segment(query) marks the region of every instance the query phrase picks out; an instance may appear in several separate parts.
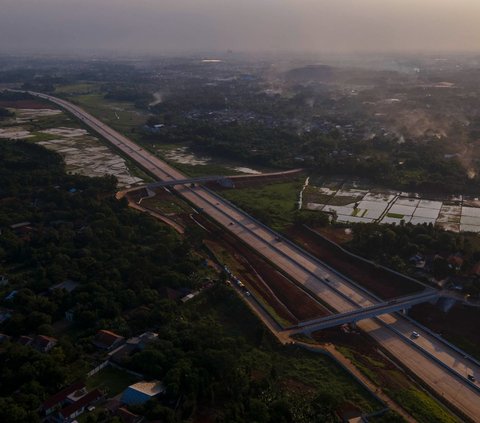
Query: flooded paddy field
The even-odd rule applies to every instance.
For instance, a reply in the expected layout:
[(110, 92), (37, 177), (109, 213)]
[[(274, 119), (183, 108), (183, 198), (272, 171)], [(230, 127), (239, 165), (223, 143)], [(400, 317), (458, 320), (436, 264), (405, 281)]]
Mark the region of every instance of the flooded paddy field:
[(378, 188), (363, 181), (343, 181), (337, 178), (321, 179), (313, 177), (313, 182), (304, 190), (302, 208), (309, 210), (326, 212), (335, 215), (337, 221), (343, 223), (371, 223), (394, 224), (408, 223), (417, 224), (432, 224), (452, 232), (473, 232), (480, 233), (480, 199), (466, 196), (450, 196), (430, 198), (417, 193), (401, 192)]
[(253, 175), (271, 172), (276, 170), (258, 166), (254, 166), (248, 165), (243, 162), (238, 162), (218, 158), (205, 154), (196, 152), (189, 147), (184, 145), (164, 144), (154, 144), (152, 147), (155, 153), (160, 157), (171, 163), (187, 173), (195, 175), (206, 174), (227, 174), (231, 175), (236, 174), (244, 174)]
[(116, 177), (120, 188), (125, 188), (142, 183), (143, 179), (137, 176), (134, 170), (129, 168), (126, 161), (98, 139), (79, 126), (77, 122), (59, 110), (53, 109), (11, 109), (16, 114), (13, 118), (0, 122), (0, 139), (25, 139), (39, 144), (60, 154), (64, 159), (66, 166), (66, 171), (73, 174), (79, 174), (91, 177), (99, 177), (107, 175), (112, 175)]

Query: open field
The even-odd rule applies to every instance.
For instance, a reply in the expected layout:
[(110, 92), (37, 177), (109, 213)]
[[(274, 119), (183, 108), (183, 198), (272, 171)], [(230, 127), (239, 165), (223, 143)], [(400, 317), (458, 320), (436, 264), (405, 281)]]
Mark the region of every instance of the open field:
[(130, 385), (139, 380), (136, 377), (122, 370), (107, 366), (94, 375), (88, 378), (86, 381), (87, 388), (91, 390), (96, 388), (104, 390), (112, 397), (119, 394)]
[(146, 121), (147, 115), (137, 110), (132, 103), (126, 102), (112, 102), (104, 99), (103, 94), (96, 93), (74, 96), (69, 100), (82, 107), (110, 126), (133, 137), (135, 136), (135, 130)]
[(223, 190), (220, 194), (268, 225), (277, 230), (281, 230), (289, 226), (293, 223), (298, 199), (298, 195), (303, 183), (303, 179), (299, 178), (291, 182), (263, 185), (253, 188), (248, 188), (229, 190)]

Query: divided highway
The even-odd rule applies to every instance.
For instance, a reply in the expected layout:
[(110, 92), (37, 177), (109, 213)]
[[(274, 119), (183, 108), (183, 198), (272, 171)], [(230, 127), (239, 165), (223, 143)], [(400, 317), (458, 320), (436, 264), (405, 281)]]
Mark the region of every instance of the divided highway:
[[(343, 313), (357, 309), (376, 305), (379, 301), (370, 294), (307, 253), (297, 246), (281, 238), (278, 234), (263, 225), (216, 194), (203, 187), (180, 186), (175, 189), (182, 196), (266, 258), (274, 263), (288, 275), (338, 312)], [(473, 375), (480, 381), (480, 365), (461, 351), (420, 327), (410, 320), (396, 314), (388, 314), (360, 321), (357, 326), (373, 337), (386, 350), (400, 361), (441, 397), (443, 397), (473, 421), (480, 422), (480, 385), (469, 381), (466, 375)], [(66, 110), (103, 137), (124, 154), (158, 179), (162, 181), (188, 179), (184, 175), (72, 103), (45, 94), (30, 92), (31, 94), (52, 102)], [(414, 340), (410, 338), (413, 331), (419, 332), (420, 337)]]

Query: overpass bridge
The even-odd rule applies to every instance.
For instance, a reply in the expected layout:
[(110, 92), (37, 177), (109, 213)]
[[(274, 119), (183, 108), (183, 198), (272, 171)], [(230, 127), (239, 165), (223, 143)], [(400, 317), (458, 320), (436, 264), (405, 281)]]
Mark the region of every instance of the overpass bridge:
[(231, 176), (221, 176), (216, 175), (212, 176), (197, 177), (184, 179), (175, 179), (163, 181), (159, 181), (148, 184), (146, 188), (151, 189), (162, 187), (170, 187), (174, 186), (179, 185), (200, 184), (208, 182), (216, 182), (225, 187), (235, 187)]
[(172, 179), (159, 181), (148, 184), (146, 187), (151, 189), (161, 187), (170, 187), (178, 185), (200, 184), (210, 182), (215, 182), (224, 187), (230, 188), (234, 188), (236, 183), (239, 184), (252, 181), (271, 181), (284, 179), (287, 180), (292, 177), (298, 176), (304, 172), (304, 169), (300, 168), (284, 171), (254, 174), (222, 175), (217, 175), (197, 177), (182, 179)]
[(390, 313), (406, 310), (417, 304), (432, 301), (438, 299), (441, 295), (440, 291), (430, 289), (425, 292), (410, 296), (402, 297), (385, 302), (366, 307), (324, 317), (300, 323), (286, 330), (289, 335), (300, 334), (300, 333), (307, 334), (320, 330), (342, 325), (342, 324), (355, 323), (361, 320), (367, 319)]

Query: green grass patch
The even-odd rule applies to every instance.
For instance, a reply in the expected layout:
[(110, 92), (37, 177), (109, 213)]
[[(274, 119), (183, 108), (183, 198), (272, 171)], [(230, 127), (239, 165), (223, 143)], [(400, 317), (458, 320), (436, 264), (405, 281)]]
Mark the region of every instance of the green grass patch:
[(91, 83), (76, 83), (72, 84), (68, 84), (57, 86), (55, 90), (55, 94), (88, 94), (94, 91), (98, 90), (98, 85)]
[(315, 187), (310, 185), (305, 188), (305, 189), (303, 193), (303, 199), (304, 203), (309, 203), (325, 204), (329, 204), (332, 199), (333, 199), (333, 195), (330, 195), (322, 193)]
[(329, 205), (336, 206), (346, 206), (350, 204), (355, 203), (363, 198), (363, 196), (345, 196), (341, 195), (343, 196), (334, 196), (331, 200), (329, 204)]
[(377, 357), (368, 353), (361, 353), (346, 346), (337, 346), (336, 348), (346, 357), (364, 374), (373, 382), (380, 387), (393, 399), (397, 402), (416, 419), (420, 422), (432, 422), (451, 423), (459, 421), (448, 410), (433, 398), (426, 393), (418, 389), (403, 373), (396, 369), (391, 368)]
[(36, 142), (49, 141), (57, 139), (59, 139), (59, 136), (40, 132), (36, 132), (32, 134), (35, 136), (31, 138), (28, 140)]
[(441, 405), (424, 392), (414, 389), (405, 389), (394, 393), (392, 393), (393, 398), (422, 423), (456, 423), (460, 421), (453, 416)]
[(137, 134), (137, 130), (146, 120), (146, 115), (141, 114), (132, 103), (126, 102), (112, 102), (105, 99), (102, 93), (93, 93), (91, 94), (81, 95), (70, 98), (71, 101), (77, 104), (108, 125), (130, 137), (139, 139), (141, 137)]
[(104, 389), (107, 391), (109, 396), (114, 396), (119, 394), (130, 385), (136, 382), (138, 378), (122, 370), (107, 366), (94, 375), (87, 379), (86, 382), (87, 388), (90, 390), (95, 388)]
[(171, 214), (190, 213), (193, 211), (186, 204), (179, 201), (173, 196), (168, 199), (164, 198), (154, 197), (142, 200), (141, 205), (151, 210), (157, 211), (163, 214), (169, 215)]
[(404, 219), (405, 216), (401, 214), (393, 213), (387, 213), (387, 215), (386, 216), (390, 218), (400, 219)]
[(225, 166), (213, 164), (199, 165), (193, 165), (177, 163), (170, 161), (170, 164), (186, 175), (193, 177), (207, 176), (216, 175), (236, 175), (241, 173)]
[(297, 207), (298, 195), (303, 183), (303, 179), (297, 179), (296, 181), (265, 185), (258, 188), (246, 188), (226, 190), (220, 194), (271, 227), (276, 230), (283, 230), (293, 224)]

